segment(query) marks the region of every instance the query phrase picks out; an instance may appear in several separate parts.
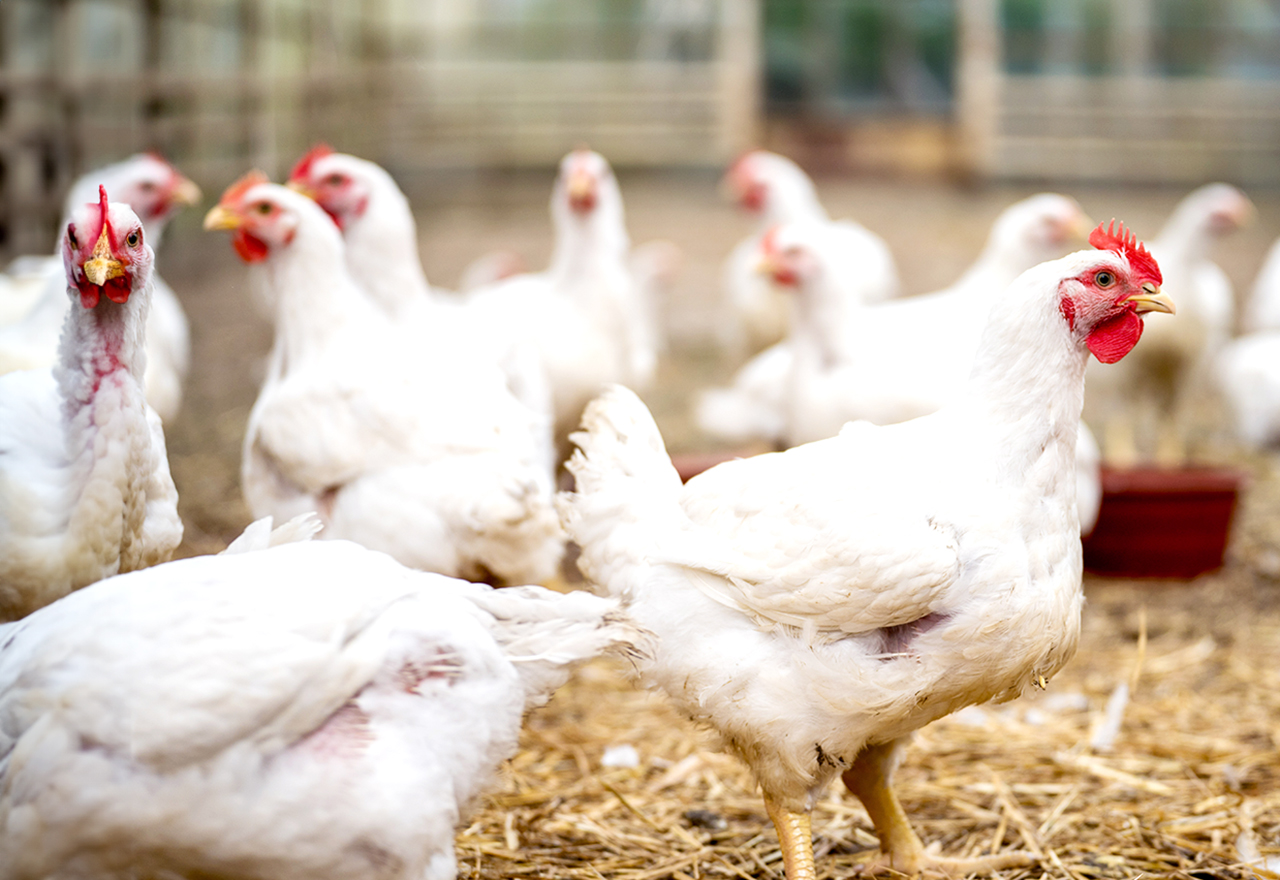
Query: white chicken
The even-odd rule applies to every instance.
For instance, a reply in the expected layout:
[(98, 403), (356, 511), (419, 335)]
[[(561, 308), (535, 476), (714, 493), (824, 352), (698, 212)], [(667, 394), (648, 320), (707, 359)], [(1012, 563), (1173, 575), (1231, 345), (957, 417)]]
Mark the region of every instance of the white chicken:
[(790, 311), (785, 299), (760, 279), (754, 267), (763, 234), (778, 224), (805, 221), (831, 224), (860, 268), (861, 282), (857, 289), (864, 302), (878, 302), (897, 296), (899, 282), (893, 256), (883, 239), (850, 220), (832, 221), (818, 198), (813, 182), (795, 162), (779, 154), (757, 149), (741, 156), (726, 174), (723, 185), (741, 209), (757, 217), (757, 229), (738, 244), (726, 260), (723, 271), (724, 302), (727, 319), (722, 325), (722, 343), (732, 352), (754, 352), (786, 336)]
[(622, 198), (614, 173), (603, 156), (581, 148), (563, 158), (550, 203), (556, 239), (550, 267), (544, 272), (516, 276), (469, 294), (467, 307), (477, 309), (486, 324), (528, 339), (535, 345), (550, 384), (555, 416), (556, 436), (561, 442), (575, 426), (586, 403), (608, 384), (616, 381), (641, 389), (653, 379), (659, 345), (653, 310), (631, 274), (629, 237), (625, 225)]
[(1081, 556), (1073, 466), (1088, 354), (1113, 363), (1138, 343), (1144, 311), (1173, 311), (1151, 256), (1122, 227), (1118, 232), (1096, 231), (1090, 240), (1103, 251), (1081, 252), (1035, 267), (1019, 277), (992, 307), (964, 394), (933, 415), (887, 427), (855, 422), (833, 439), (716, 466), (682, 486), (649, 413), (634, 395), (617, 387), (589, 406), (570, 467), (578, 488), (557, 501), (567, 532), (583, 548), (579, 563), (589, 581), (623, 600), (637, 623), (657, 634), (655, 659), (640, 668), (645, 683), (662, 688), (691, 718), (711, 724), (754, 772), (779, 835), (788, 880), (815, 877), (808, 816), (826, 786), (839, 774), (862, 801), (880, 836), (884, 867), (912, 876), (928, 868), (960, 874), (1028, 863), (1018, 852), (968, 860), (936, 859), (922, 848), (890, 786), (892, 772), (912, 731), (966, 705), (1011, 697), (1053, 675), (1074, 653), (1081, 623)]
[[(766, 237), (760, 266), (780, 289), (792, 291), (794, 313), (789, 343), (791, 371), (785, 386), (782, 420), (784, 440), (791, 446), (837, 435), (845, 423), (862, 419), (882, 426), (932, 413), (963, 393), (982, 332), (975, 319), (983, 322), (995, 297), (973, 295), (969, 303), (976, 311), (952, 308), (956, 337), (932, 343), (924, 350), (913, 347), (910, 334), (926, 317), (904, 300), (904, 308), (861, 306), (838, 288), (856, 269), (848, 264), (838, 242), (825, 236), (825, 227), (793, 223)], [(1089, 534), (1096, 523), (1102, 495), (1098, 446), (1087, 426), (1081, 420), (1076, 458), (1079, 517), (1083, 534)], [(940, 299), (944, 306), (964, 306), (963, 298)]]
[(822, 354), (829, 367), (849, 361), (870, 367), (858, 389), (875, 399), (861, 410), (841, 412), (820, 427), (793, 424), (794, 404), (787, 400), (794, 370), (795, 341), (782, 342), (761, 353), (741, 370), (729, 388), (706, 391), (699, 400), (696, 416), (700, 428), (710, 435), (734, 442), (760, 440), (770, 443), (806, 442), (832, 435), (851, 417), (886, 423), (929, 413), (950, 399), (965, 380), (992, 300), (1026, 269), (1060, 255), (1069, 241), (1084, 238), (1087, 221), (1076, 201), (1065, 196), (1045, 193), (1020, 201), (1001, 212), (979, 257), (956, 283), (940, 292), (864, 307), (863, 279), (855, 262), (847, 258), (839, 238), (824, 223), (795, 223), (784, 244), (774, 235), (769, 248), (775, 253), (813, 239), (804, 259), (808, 273), (797, 266), (778, 266), (776, 272), (768, 271), (777, 256), (764, 260), (764, 236), (753, 259), (757, 276), (774, 287), (793, 291), (802, 274), (808, 274), (822, 333), (833, 347)]
[(235, 250), (254, 267), (277, 307), (276, 336), (266, 379), (250, 416), (244, 447), (242, 486), (252, 514), (285, 519), (312, 509), (320, 512), (326, 539), (345, 538), (388, 553), (408, 566), (471, 579), (529, 582), (548, 578), (556, 569), (563, 541), (551, 504), (552, 477), (545, 460), (548, 424), (511, 395), (501, 371), (485, 356), (469, 359), (422, 328), (416, 340), (399, 331), (346, 272), (340, 231), (313, 200), (252, 173), (230, 187), (205, 220), (205, 228), (232, 230)]
[(167, 561), (180, 542), (183, 532), (159, 417), (145, 402), (142, 386), (146, 319), (151, 291), (152, 253), (139, 220), (126, 204), (109, 204), (103, 188), (97, 202), (74, 209), (61, 237), (65, 296), (73, 302), (66, 314), (58, 363), (53, 369), (22, 371), (0, 376), (0, 620), (13, 620), (102, 578)]
[(1280, 238), (1268, 250), (1257, 276), (1246, 309), (1244, 323), (1244, 330), (1249, 333), (1276, 330), (1280, 330)]
[(1250, 448), (1261, 449), (1276, 446), (1280, 441), (1280, 330), (1266, 330), (1241, 336), (1224, 347), (1215, 366), (1217, 383), (1231, 410), (1236, 437)]
[[(419, 259), (416, 225), (408, 200), (389, 173), (375, 163), (318, 145), (296, 162), (287, 185), (315, 200), (332, 217), (344, 236), (347, 269), (360, 285), (401, 329), (420, 339), (424, 332), (436, 340), (435, 346), (454, 346), (460, 359), (475, 360), (489, 352), (506, 375), (511, 392), (533, 411), (551, 419), (551, 390), (536, 349), (525, 333), (514, 334), (512, 326), (491, 324), (484, 313), (465, 307), (465, 302), (429, 286)], [(553, 468), (555, 455), (548, 429), (544, 458), (549, 469)]]
[(1280, 444), (1280, 239), (1267, 252), (1246, 307), (1245, 327), (1250, 332), (1224, 345), (1214, 366), (1217, 384), (1231, 408), (1237, 438), (1256, 450)]
[[(156, 249), (169, 219), (183, 207), (199, 202), (199, 188), (159, 156), (144, 152), (124, 161), (86, 174), (75, 183), (66, 200), (64, 223), (84, 203), (96, 200), (98, 185), (105, 186), (115, 202), (128, 204), (142, 222), (152, 249)], [(34, 305), (14, 323), (0, 326), (0, 373), (52, 367), (58, 356), (58, 340), (68, 308), (61, 255), (25, 259), (5, 278), (10, 286), (23, 286), (35, 292)], [(153, 271), (153, 296), (147, 318), (145, 388), (148, 402), (166, 423), (176, 417), (181, 405), (184, 383), (190, 360), (190, 335), (186, 314), (172, 289)]]
[(13, 259), (0, 276), (0, 333), (9, 325), (22, 320), (31, 311), (44, 289), (43, 283), (51, 262), (56, 269), (61, 269), (57, 257), (26, 255)]
[(187, 559), (101, 582), (0, 630), (0, 873), (2, 880), (64, 878), (203, 877), (296, 880), (451, 880), (455, 877), (454, 828), (515, 748), (524, 710), (545, 703), (576, 663), (606, 651), (632, 656), (645, 637), (619, 613), (615, 602), (580, 592), (563, 595), (532, 586), (498, 590), (413, 570), (349, 542), (289, 543), (274, 549)]
[(1166, 290), (1180, 306), (1178, 321), (1158, 320), (1151, 322), (1143, 348), (1117, 370), (1093, 370), (1091, 401), (1099, 401), (1098, 411), (1103, 421), (1103, 458), (1123, 467), (1146, 457), (1166, 466), (1184, 463), (1191, 429), (1189, 406), (1203, 392), (1219, 353), (1230, 338), (1234, 322), (1234, 293), (1228, 277), (1209, 257), (1216, 240), (1240, 228), (1253, 214), (1253, 205), (1239, 190), (1226, 184), (1212, 184), (1193, 191), (1179, 203), (1149, 248), (1167, 275)]
[(422, 306), (432, 293), (419, 259), (416, 223), (408, 200), (388, 172), (377, 164), (348, 154), (336, 153), (327, 145), (319, 144), (301, 157), (291, 171), (287, 185), (315, 200), (330, 216), (342, 232), (345, 244), (346, 264), (350, 273), (384, 310), (396, 317), (401, 317)]

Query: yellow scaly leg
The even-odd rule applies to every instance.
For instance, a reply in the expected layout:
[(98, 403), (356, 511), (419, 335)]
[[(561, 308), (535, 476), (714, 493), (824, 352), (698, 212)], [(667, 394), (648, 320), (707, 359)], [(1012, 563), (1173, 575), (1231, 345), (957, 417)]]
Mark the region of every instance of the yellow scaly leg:
[(766, 793), (764, 799), (766, 810), (777, 831), (783, 860), (786, 880), (816, 880), (816, 868), (813, 852), (810, 814), (806, 812), (793, 812), (782, 807)]

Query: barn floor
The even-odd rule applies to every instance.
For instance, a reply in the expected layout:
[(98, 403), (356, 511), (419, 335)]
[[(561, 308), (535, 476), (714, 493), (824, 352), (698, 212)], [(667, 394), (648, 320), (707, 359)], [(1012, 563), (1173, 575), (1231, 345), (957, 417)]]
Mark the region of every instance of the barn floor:
[[(1220, 446), (1205, 457), (1235, 463), (1251, 475), (1224, 570), (1188, 584), (1087, 579), (1084, 635), (1079, 654), (1046, 690), (1004, 706), (966, 710), (921, 732), (898, 776), (900, 795), (922, 838), (951, 856), (1018, 847), (1041, 855), (1040, 867), (1004, 876), (1089, 878), (1277, 876), (1240, 867), (1242, 859), (1268, 857), (1280, 868), (1280, 461)], [(776, 839), (747, 772), (656, 697), (631, 690), (620, 668), (603, 660), (587, 667), (544, 709), (529, 716), (521, 751), (457, 842), (460, 877), (616, 878), (782, 877)], [(201, 233), (195, 214), (177, 220), (161, 258), (160, 267), (189, 310), (194, 333), (194, 362), (183, 413), (166, 431), (187, 532), (181, 555), (219, 551), (250, 520), (238, 489), (239, 446), (271, 339), (225, 237)], [(709, 448), (686, 415), (695, 389), (726, 380), (734, 368), (700, 343), (712, 329), (720, 260), (749, 227), (718, 199), (710, 173), (620, 174), (634, 243), (666, 237), (684, 249), (685, 266), (665, 314), (673, 348), (649, 401), (673, 451)], [(895, 251), (906, 293), (947, 285), (977, 253), (998, 210), (1036, 188), (995, 187), (976, 190), (930, 184), (835, 179), (819, 183), (833, 216), (853, 216), (884, 236)], [(447, 286), (472, 258), (498, 247), (516, 250), (535, 268), (544, 265), (550, 246), (546, 209), (549, 175), (453, 175), (417, 183), (415, 198), (428, 277)], [(850, 877), (875, 844), (865, 815), (853, 796), (833, 788), (814, 816), (819, 877)], [(1176, 189), (1069, 188), (1095, 220), (1120, 216), (1141, 235), (1152, 236), (1182, 191)], [(1241, 292), (1249, 289), (1265, 249), (1280, 233), (1280, 191), (1254, 193), (1258, 220), (1219, 249), (1218, 260)], [(1089, 742), (1121, 684), (1131, 695), (1111, 750), (1093, 749)], [(635, 766), (605, 767), (605, 750), (634, 746)]]

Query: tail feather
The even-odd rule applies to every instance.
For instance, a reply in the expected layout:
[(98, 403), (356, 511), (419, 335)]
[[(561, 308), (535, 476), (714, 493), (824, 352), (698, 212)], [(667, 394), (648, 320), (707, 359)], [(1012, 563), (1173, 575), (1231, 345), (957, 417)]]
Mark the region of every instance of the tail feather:
[(309, 512), (294, 517), (282, 525), (273, 529), (273, 518), (269, 515), (253, 522), (218, 555), (226, 555), (244, 553), (262, 550), (288, 543), (308, 541), (324, 527), (316, 512)]
[(678, 491), (681, 481), (667, 454), (661, 435), (648, 409), (636, 394), (623, 386), (613, 385), (586, 407), (582, 422), (584, 430), (573, 434), (570, 438), (579, 448), (567, 466), (575, 477), (578, 494), (588, 495), (604, 490), (621, 479), (638, 479), (650, 485), (653, 490)]
[(556, 505), (565, 531), (582, 549), (578, 564), (587, 578), (613, 595), (629, 598), (663, 524), (680, 518), (679, 495), (683, 485), (667, 454), (660, 433), (647, 408), (633, 392), (621, 386), (612, 386), (588, 406), (583, 419), (584, 430), (570, 437), (579, 447), (567, 465), (576, 482), (575, 491), (559, 494)]
[(542, 705), (567, 679), (573, 665), (607, 652), (634, 661), (650, 654), (650, 634), (633, 623), (616, 601), (578, 592), (563, 594), (533, 586), (478, 590), (467, 597), (489, 616), (488, 629), (517, 670), (526, 694), (526, 709)]

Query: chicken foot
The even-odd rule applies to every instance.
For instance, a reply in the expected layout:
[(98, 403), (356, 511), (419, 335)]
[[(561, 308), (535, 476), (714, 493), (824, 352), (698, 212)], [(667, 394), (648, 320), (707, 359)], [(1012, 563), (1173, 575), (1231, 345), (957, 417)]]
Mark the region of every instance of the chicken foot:
[(977, 858), (944, 858), (927, 851), (914, 831), (891, 785), (891, 776), (896, 764), (896, 753), (904, 741), (866, 747), (842, 777), (846, 785), (862, 802), (874, 826), (880, 841), (881, 857), (860, 868), (865, 875), (891, 873), (912, 876), (958, 877), (971, 874), (989, 874), (999, 870), (1036, 864), (1036, 858), (1028, 853), (1016, 852)]
[(816, 868), (812, 845), (811, 819), (808, 812), (794, 812), (783, 807), (765, 793), (764, 800), (766, 810), (777, 831), (783, 860), (786, 880), (816, 880)]

